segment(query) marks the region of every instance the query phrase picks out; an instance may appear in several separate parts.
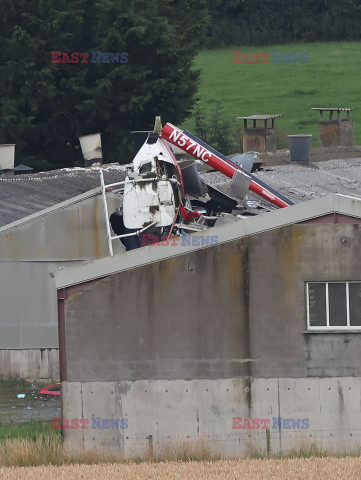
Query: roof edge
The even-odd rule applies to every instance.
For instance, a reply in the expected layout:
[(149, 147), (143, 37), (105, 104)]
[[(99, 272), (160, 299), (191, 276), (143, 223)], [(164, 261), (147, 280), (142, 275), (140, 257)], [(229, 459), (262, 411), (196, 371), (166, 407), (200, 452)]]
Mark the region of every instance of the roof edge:
[(79, 202), (97, 195), (101, 192), (101, 187), (96, 187), (96, 188), (79, 195), (71, 198), (47, 208), (42, 210), (0, 227), (0, 234), (5, 233), (17, 227), (25, 224), (30, 222), (34, 220), (48, 215), (58, 210), (60, 210), (68, 206), (70, 206)]
[[(241, 238), (309, 220), (332, 213), (338, 213), (354, 217), (361, 218), (361, 198), (337, 194), (333, 194), (303, 202), (284, 208), (265, 213), (245, 220), (241, 219), (233, 223), (196, 233), (203, 237), (211, 235), (217, 237), (217, 244), (226, 243)], [(138, 267), (206, 248), (211, 246), (177, 246), (157, 244), (128, 252), (124, 252), (113, 256), (94, 260), (79, 265), (57, 269), (53, 272), (57, 289), (65, 288), (73, 285)]]

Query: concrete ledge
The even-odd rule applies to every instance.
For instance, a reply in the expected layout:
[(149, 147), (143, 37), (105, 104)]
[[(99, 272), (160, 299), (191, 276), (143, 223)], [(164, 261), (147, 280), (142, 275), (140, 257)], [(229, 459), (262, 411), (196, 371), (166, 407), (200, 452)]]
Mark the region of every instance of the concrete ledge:
[[(217, 237), (218, 244), (221, 244), (296, 223), (302, 222), (336, 212), (345, 215), (361, 218), (361, 200), (356, 197), (334, 194), (298, 203), (284, 209), (274, 210), (265, 214), (241, 220), (200, 232), (197, 236), (209, 236), (209, 232)], [(83, 283), (88, 281), (156, 262), (207, 248), (215, 248), (211, 245), (205, 246), (183, 246), (179, 245), (175, 246), (168, 245), (164, 246), (161, 243), (116, 255), (99, 259), (72, 267), (55, 270), (54, 274), (57, 290), (74, 285)]]
[(337, 335), (344, 334), (361, 334), (361, 330), (356, 330), (358, 329), (353, 330), (349, 329), (340, 329), (338, 330), (306, 330), (301, 332), (304, 334), (339, 334)]

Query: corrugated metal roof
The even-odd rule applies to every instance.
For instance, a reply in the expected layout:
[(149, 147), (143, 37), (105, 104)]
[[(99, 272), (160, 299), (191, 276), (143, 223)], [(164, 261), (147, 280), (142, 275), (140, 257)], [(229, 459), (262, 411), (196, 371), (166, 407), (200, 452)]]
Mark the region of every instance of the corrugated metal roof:
[[(71, 168), (27, 175), (0, 175), (0, 227), (62, 202), (100, 186), (99, 173), (99, 168)], [(263, 171), (255, 173), (257, 177), (296, 203), (334, 193), (361, 197), (361, 158), (323, 161), (307, 166), (292, 163), (276, 166), (266, 167)], [(107, 184), (125, 180), (126, 165), (109, 164), (103, 166), (104, 177)], [(207, 173), (203, 171), (200, 175), (202, 179), (211, 184), (222, 184), (225, 188), (229, 182), (225, 176), (218, 172)], [(249, 192), (248, 196), (271, 208), (270, 204), (259, 197)]]
[[(99, 172), (99, 168), (73, 168), (35, 174), (23, 175), (4, 175), (0, 176), (0, 226), (3, 226), (81, 194), (100, 186)], [(112, 183), (124, 180), (125, 176), (125, 167), (115, 164), (103, 165), (104, 178), (106, 183)]]
[(361, 196), (361, 159), (346, 159), (344, 160), (332, 160), (314, 163), (310, 167), (291, 164), (267, 168), (258, 174), (260, 179), (267, 182), (270, 186), (276, 189), (296, 203), (302, 201), (335, 193), (354, 196)]
[[(291, 200), (296, 203), (335, 193), (354, 196), (361, 197), (361, 158), (352, 158), (341, 160), (331, 160), (313, 163), (308, 166), (295, 163), (291, 163), (269, 167), (265, 166), (264, 170), (254, 173), (258, 178)], [(201, 178), (211, 184), (219, 184), (221, 181), (224, 189), (230, 180), (225, 181), (225, 176), (218, 172), (201, 172)], [(266, 202), (260, 197), (249, 192), (248, 197), (258, 201), (263, 204), (273, 208), (268, 202)]]

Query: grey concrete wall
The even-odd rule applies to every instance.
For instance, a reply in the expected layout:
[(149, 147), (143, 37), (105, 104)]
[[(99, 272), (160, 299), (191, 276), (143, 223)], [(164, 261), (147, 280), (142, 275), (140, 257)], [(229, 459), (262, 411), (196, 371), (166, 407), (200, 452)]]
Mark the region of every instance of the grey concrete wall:
[(57, 298), (54, 281), (49, 273), (58, 268), (68, 266), (75, 262), (0, 262), (0, 349), (46, 349), (58, 347)]
[(66, 338), (67, 380), (72, 381), (83, 381), (154, 378), (221, 378), (247, 375), (249, 362), (248, 357), (247, 271), (243, 264), (246, 260), (247, 251), (244, 242), (240, 241), (166, 260), (114, 275), (98, 282), (66, 300)]
[(185, 437), (191, 440), (203, 436), (228, 454), (239, 453), (265, 447), (265, 431), (233, 431), (231, 424), (232, 416), (255, 418), (281, 417), (290, 419), (309, 418), (310, 430), (271, 430), (271, 450), (275, 452), (295, 449), (314, 442), (320, 447), (341, 450), (356, 448), (360, 439), (361, 333), (306, 333), (305, 281), (361, 280), (360, 224), (320, 224), (289, 226), (157, 262), (111, 275), (79, 291), (65, 300), (66, 370), (63, 398), (63, 416), (118, 418), (121, 414), (130, 419), (127, 432), (111, 430), (67, 431), (64, 436), (68, 442), (120, 446), (128, 453), (133, 449), (145, 448), (147, 435), (154, 435), (158, 443)]
[[(16, 375), (31, 378), (57, 378), (59, 374), (58, 355), (43, 356), (50, 349), (58, 349), (57, 300), (54, 280), (49, 274), (57, 268), (69, 266), (82, 260), (104, 257), (108, 255), (108, 247), (102, 198), (97, 190), (82, 195), (8, 225), (0, 228), (0, 376)], [(108, 192), (107, 199), (110, 214), (115, 210), (120, 201)], [(119, 241), (113, 243), (114, 253), (124, 251)]]
[(361, 258), (359, 254), (360, 226), (349, 224), (304, 224), (286, 227), (158, 262), (109, 276), (66, 301), (66, 331), (67, 381), (83, 381), (155, 378), (222, 378), (247, 375), (257, 377), (361, 376), (360, 354), (361, 333), (306, 333), (305, 281), (361, 280)]
[[(245, 426), (244, 420), (264, 419), (269, 420), (270, 444), (270, 453), (285, 453), (312, 445), (335, 452), (356, 451), (360, 443), (361, 421), (361, 378), (344, 377), (324, 379), (316, 378), (292, 379), (287, 378), (246, 380), (238, 378), (211, 380), (142, 380), (131, 382), (64, 382), (62, 386), (63, 404), (63, 419), (84, 419), (89, 421), (85, 429), (64, 429), (65, 443), (71, 447), (85, 446), (90, 447), (98, 446), (119, 448), (128, 456), (142, 455), (148, 451), (148, 436), (153, 435), (154, 451), (186, 441), (191, 444), (201, 437), (217, 452), (227, 455), (243, 455), (267, 452), (266, 428), (234, 429), (233, 417), (242, 417), (240, 425)], [(100, 425), (99, 419), (104, 420), (126, 419), (128, 428), (91, 428)], [(110, 421), (103, 426), (110, 426)]]
[(361, 280), (361, 258), (360, 254), (361, 238), (360, 224), (306, 224), (291, 226), (253, 236), (249, 244), (249, 275), (250, 301), (249, 305), (250, 325), (250, 349), (254, 360), (251, 364), (251, 375), (268, 377), (347, 376), (361, 376), (360, 352), (361, 348), (361, 333), (304, 333), (307, 327), (306, 312), (305, 281), (336, 281)]
[[(8, 225), (0, 229), (0, 260), (57, 260), (101, 258), (108, 255), (108, 245), (106, 237), (105, 218), (101, 193), (90, 193), (77, 197)], [(115, 198), (110, 191), (107, 196), (109, 215), (119, 206), (119, 199)], [(114, 253), (123, 251), (120, 242), (114, 242)]]
[(59, 378), (59, 352), (57, 348), (46, 348), (38, 349), (34, 349), (0, 350), (0, 378), (14, 377), (14, 376), (31, 380), (43, 380), (49, 382), (53, 380), (58, 382)]
[(57, 299), (54, 280), (49, 274), (57, 268), (73, 265), (75, 261), (69, 262), (10, 262), (0, 262), (0, 378), (15, 376), (31, 379), (59, 379), (59, 363), (58, 344)]

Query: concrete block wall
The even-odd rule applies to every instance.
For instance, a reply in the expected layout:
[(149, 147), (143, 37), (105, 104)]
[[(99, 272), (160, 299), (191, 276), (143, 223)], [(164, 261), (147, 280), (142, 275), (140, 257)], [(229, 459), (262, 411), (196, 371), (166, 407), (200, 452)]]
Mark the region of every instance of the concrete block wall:
[(0, 378), (17, 377), (32, 380), (56, 381), (59, 380), (59, 353), (58, 348), (45, 348), (41, 349), (6, 349), (0, 350)]
[[(147, 436), (152, 435), (155, 446), (183, 440), (193, 441), (202, 436), (217, 450), (227, 455), (244, 454), (267, 450), (265, 429), (232, 429), (233, 417), (270, 419), (270, 451), (274, 453), (297, 450), (314, 443), (321, 448), (339, 451), (358, 448), (360, 431), (361, 379), (360, 354), (361, 336), (359, 332), (317, 333), (306, 331), (305, 281), (360, 281), (361, 261), (359, 254), (361, 235), (360, 224), (344, 224), (292, 225), (149, 264), (115, 273), (70, 292), (63, 301), (64, 313), (62, 320), (65, 336), (62, 345), (64, 368), (63, 415), (65, 419), (82, 418), (92, 422), (92, 418), (128, 419), (128, 429), (76, 429), (63, 431), (66, 442), (91, 446), (121, 447), (127, 455), (141, 454), (148, 445)], [(289, 422), (281, 428), (272, 428), (273, 419), (279, 417), (293, 421), (308, 419), (308, 428), (288, 428)]]
[[(270, 453), (287, 453), (313, 444), (320, 448), (333, 451), (354, 451), (360, 446), (361, 418), (361, 379), (348, 377), (327, 379), (313, 378), (291, 379), (287, 378), (257, 379), (250, 380), (237, 378), (213, 380), (148, 380), (109, 382), (63, 382), (63, 419), (89, 419), (88, 429), (64, 429), (64, 439), (66, 444), (73, 447), (80, 446), (91, 447), (98, 446), (120, 448), (127, 457), (145, 454), (149, 447), (148, 436), (152, 434), (154, 450), (184, 441), (193, 442), (202, 437), (215, 451), (227, 456), (248, 455), (255, 452), (267, 453), (266, 428), (233, 429), (233, 416), (245, 419), (269, 419)], [(104, 419), (127, 419), (128, 428), (92, 428), (92, 417)]]

